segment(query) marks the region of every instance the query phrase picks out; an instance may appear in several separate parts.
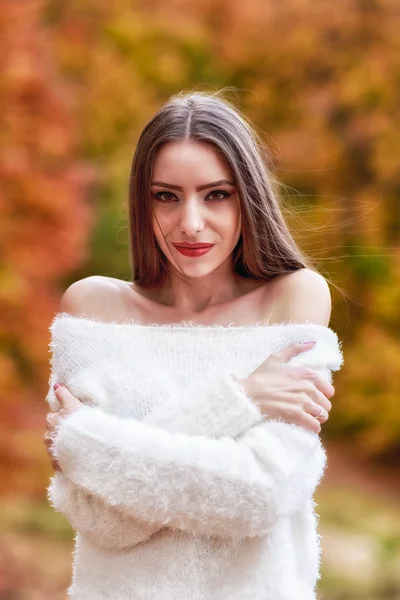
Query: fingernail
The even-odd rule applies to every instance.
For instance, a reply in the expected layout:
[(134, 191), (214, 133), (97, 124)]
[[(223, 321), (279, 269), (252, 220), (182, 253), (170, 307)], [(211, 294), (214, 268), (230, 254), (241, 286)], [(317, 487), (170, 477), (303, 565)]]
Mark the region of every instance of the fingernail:
[(61, 386), (60, 385), (59, 383), (55, 383), (53, 387), (55, 391), (56, 390)]
[(306, 341), (301, 343), (305, 344), (314, 344), (317, 342), (315, 341)]

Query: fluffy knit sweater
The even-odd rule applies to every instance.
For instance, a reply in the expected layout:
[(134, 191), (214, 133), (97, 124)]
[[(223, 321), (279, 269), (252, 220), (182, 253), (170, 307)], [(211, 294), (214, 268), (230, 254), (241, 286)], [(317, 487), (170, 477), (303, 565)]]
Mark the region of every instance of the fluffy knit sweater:
[(311, 323), (254, 324), (246, 327), (196, 324), (144, 325), (132, 320), (118, 323), (57, 312), (50, 327), (51, 369), (47, 399), (52, 411), (60, 408), (52, 387), (55, 382), (63, 383), (85, 406), (62, 419), (55, 432), (53, 452), (63, 470), (52, 475), (48, 489), (49, 503), (66, 517), (76, 532), (69, 599), (79, 600), (315, 600), (321, 554), (313, 494), (325, 469), (326, 455), (318, 435), (296, 425), (263, 417), (256, 402), (246, 394), (238, 379), (246, 377), (272, 354), (293, 342), (316, 340), (314, 347), (291, 358), (291, 364), (310, 366), (329, 382), (343, 362), (340, 340), (331, 328)]

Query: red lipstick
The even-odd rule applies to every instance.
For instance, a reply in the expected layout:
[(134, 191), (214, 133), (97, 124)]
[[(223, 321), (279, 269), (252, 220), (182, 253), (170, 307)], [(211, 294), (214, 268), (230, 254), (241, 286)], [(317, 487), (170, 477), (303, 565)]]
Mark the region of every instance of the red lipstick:
[(203, 255), (207, 253), (215, 244), (203, 243), (198, 242), (198, 243), (191, 244), (187, 243), (177, 244), (174, 243), (173, 245), (179, 252), (185, 256), (192, 257), (198, 257)]

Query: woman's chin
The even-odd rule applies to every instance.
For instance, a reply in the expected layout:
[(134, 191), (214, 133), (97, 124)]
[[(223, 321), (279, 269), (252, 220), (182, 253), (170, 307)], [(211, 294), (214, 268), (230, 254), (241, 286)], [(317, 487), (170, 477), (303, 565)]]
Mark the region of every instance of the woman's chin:
[(210, 264), (200, 264), (194, 265), (196, 264), (191, 265), (183, 264), (180, 261), (179, 268), (175, 267), (178, 274), (195, 279), (200, 278), (206, 277), (212, 273), (217, 269), (219, 265)]

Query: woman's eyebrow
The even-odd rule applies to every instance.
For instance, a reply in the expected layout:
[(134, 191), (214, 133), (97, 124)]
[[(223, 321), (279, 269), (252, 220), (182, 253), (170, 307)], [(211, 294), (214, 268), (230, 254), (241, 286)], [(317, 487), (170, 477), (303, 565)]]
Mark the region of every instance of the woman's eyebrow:
[[(214, 187), (220, 185), (228, 184), (234, 186), (234, 182), (227, 180), (223, 179), (218, 181), (199, 186), (196, 189), (196, 191), (201, 191), (208, 188)], [(180, 186), (176, 186), (158, 181), (154, 181), (150, 184), (152, 185), (156, 185), (164, 187), (181, 191), (184, 189)]]

